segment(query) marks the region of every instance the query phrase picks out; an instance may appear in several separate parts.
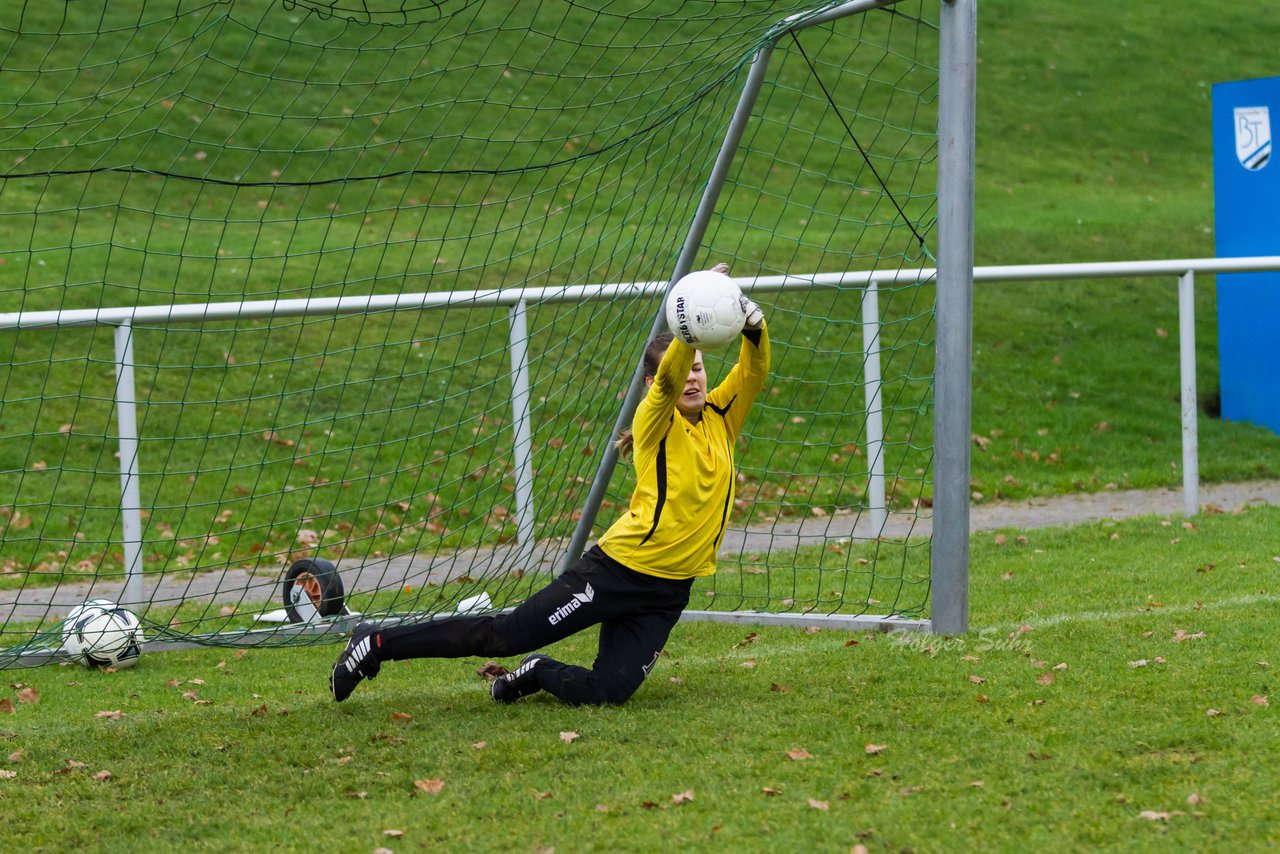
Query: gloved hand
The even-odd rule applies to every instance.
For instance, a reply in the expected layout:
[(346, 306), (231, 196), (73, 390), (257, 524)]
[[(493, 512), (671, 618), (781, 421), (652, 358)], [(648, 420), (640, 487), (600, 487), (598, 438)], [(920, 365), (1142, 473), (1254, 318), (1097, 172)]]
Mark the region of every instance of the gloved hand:
[(762, 328), (764, 323), (764, 315), (762, 309), (753, 301), (743, 294), (739, 299), (745, 318), (744, 330), (758, 330)]

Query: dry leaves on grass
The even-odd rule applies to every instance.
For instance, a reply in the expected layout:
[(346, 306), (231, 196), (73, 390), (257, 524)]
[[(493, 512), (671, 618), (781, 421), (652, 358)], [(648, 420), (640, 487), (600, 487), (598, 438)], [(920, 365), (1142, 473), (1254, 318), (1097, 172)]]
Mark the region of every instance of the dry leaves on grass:
[(1180, 628), (1175, 628), (1171, 640), (1175, 643), (1179, 643), (1187, 640), (1196, 639), (1202, 639), (1206, 637), (1206, 633), (1202, 631), (1194, 633), (1189, 633)]
[(1167, 821), (1174, 817), (1184, 816), (1186, 813), (1182, 811), (1165, 811), (1145, 810), (1140, 812), (1138, 817), (1144, 819), (1154, 821)]
[(0, 713), (12, 714), (16, 713), (16, 709), (12, 701), (7, 698), (0, 698)]
[(412, 721), (413, 717), (411, 714), (398, 711), (390, 713), (390, 719), (393, 721), (406, 723)]
[(787, 693), (791, 691), (791, 686), (777, 683), (771, 683), (770, 690), (776, 693)]
[(812, 755), (802, 748), (795, 747), (785, 752), (787, 756), (791, 761), (799, 761), (813, 759)]
[(419, 793), (423, 793), (431, 795), (438, 795), (443, 789), (445, 784), (442, 779), (428, 779), (424, 780), (414, 780), (415, 794)]
[(126, 717), (126, 713), (121, 710), (112, 710), (108, 711), (100, 711), (95, 714), (95, 718), (109, 719), (113, 719), (117, 720)]
[(36, 689), (29, 687), (24, 687), (17, 691), (17, 696), (20, 702), (35, 704), (39, 704), (39, 695)]
[(694, 794), (692, 789), (672, 795), (671, 800), (672, 804), (677, 805), (692, 802), (694, 799)]
[(93, 775), (91, 779), (102, 782), (112, 779), (112, 773), (108, 770), (104, 769)]
[(487, 681), (491, 682), (504, 675), (510, 672), (506, 667), (494, 661), (488, 661), (483, 666), (476, 670), (476, 674)]
[(9, 770), (5, 769), (0, 769), (0, 779), (15, 779), (18, 775), (16, 771)]
[(812, 798), (808, 798), (807, 801), (809, 807), (822, 811), (829, 811), (829, 802)]
[(565, 743), (572, 743), (581, 737), (579, 733), (571, 731), (562, 731), (559, 735), (561, 741)]
[(887, 744), (881, 744), (867, 743), (864, 749), (866, 755), (877, 755), (887, 749)]

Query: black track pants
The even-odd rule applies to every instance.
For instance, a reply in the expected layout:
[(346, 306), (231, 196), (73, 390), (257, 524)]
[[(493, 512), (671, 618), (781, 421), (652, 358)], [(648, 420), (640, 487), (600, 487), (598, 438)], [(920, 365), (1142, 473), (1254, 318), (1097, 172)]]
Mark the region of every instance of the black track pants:
[(601, 625), (598, 655), (591, 669), (549, 660), (535, 667), (540, 687), (568, 704), (620, 704), (635, 692), (652, 669), (672, 629), (689, 600), (692, 580), (670, 580), (634, 572), (593, 547), (570, 569), (507, 614), (492, 616), (461, 616), (381, 630), (380, 660), (393, 660), (429, 657), (449, 658), (470, 656), (507, 657), (537, 650), (597, 624)]

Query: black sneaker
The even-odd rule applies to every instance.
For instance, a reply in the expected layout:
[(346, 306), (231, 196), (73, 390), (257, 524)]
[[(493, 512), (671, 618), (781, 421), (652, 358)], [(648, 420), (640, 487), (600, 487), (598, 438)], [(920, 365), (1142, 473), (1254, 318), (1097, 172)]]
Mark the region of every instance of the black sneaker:
[(331, 673), (331, 690), (336, 702), (341, 702), (347, 698), (363, 678), (375, 678), (380, 669), (380, 662), (375, 652), (382, 642), (375, 624), (362, 622), (357, 625), (346, 647), (337, 660)]
[(516, 669), (494, 680), (491, 686), (491, 695), (495, 701), (506, 704), (512, 703), (526, 696), (537, 693), (540, 689), (534, 669), (539, 663), (551, 660), (548, 656), (537, 653), (528, 654)]

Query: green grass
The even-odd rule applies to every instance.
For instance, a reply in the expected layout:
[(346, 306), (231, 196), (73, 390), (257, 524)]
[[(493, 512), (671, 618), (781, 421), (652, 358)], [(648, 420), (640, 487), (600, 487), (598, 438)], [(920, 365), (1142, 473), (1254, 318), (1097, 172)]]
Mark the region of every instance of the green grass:
[[(174, 848), (197, 850), (409, 850), (437, 846), (458, 849), (656, 850), (848, 850), (859, 842), (873, 851), (1084, 847), (1107, 850), (1257, 849), (1277, 844), (1265, 757), (1276, 751), (1274, 650), (1269, 645), (1280, 571), (1273, 537), (1280, 509), (1253, 508), (1238, 514), (1140, 519), (1065, 529), (989, 532), (972, 540), (971, 633), (961, 637), (902, 636), (699, 624), (679, 626), (655, 675), (623, 708), (571, 709), (540, 695), (510, 708), (492, 704), (471, 660), (393, 663), (340, 707), (328, 699), (325, 682), (333, 647), (261, 651), (201, 650), (146, 655), (136, 669), (113, 674), (56, 666), (14, 672), (6, 695), (16, 711), (0, 718), (10, 779), (0, 781), (11, 846), (32, 850)], [(589, 661), (595, 640), (587, 633), (555, 648), (566, 660)], [(418, 781), (444, 781), (437, 795), (417, 792)]]

